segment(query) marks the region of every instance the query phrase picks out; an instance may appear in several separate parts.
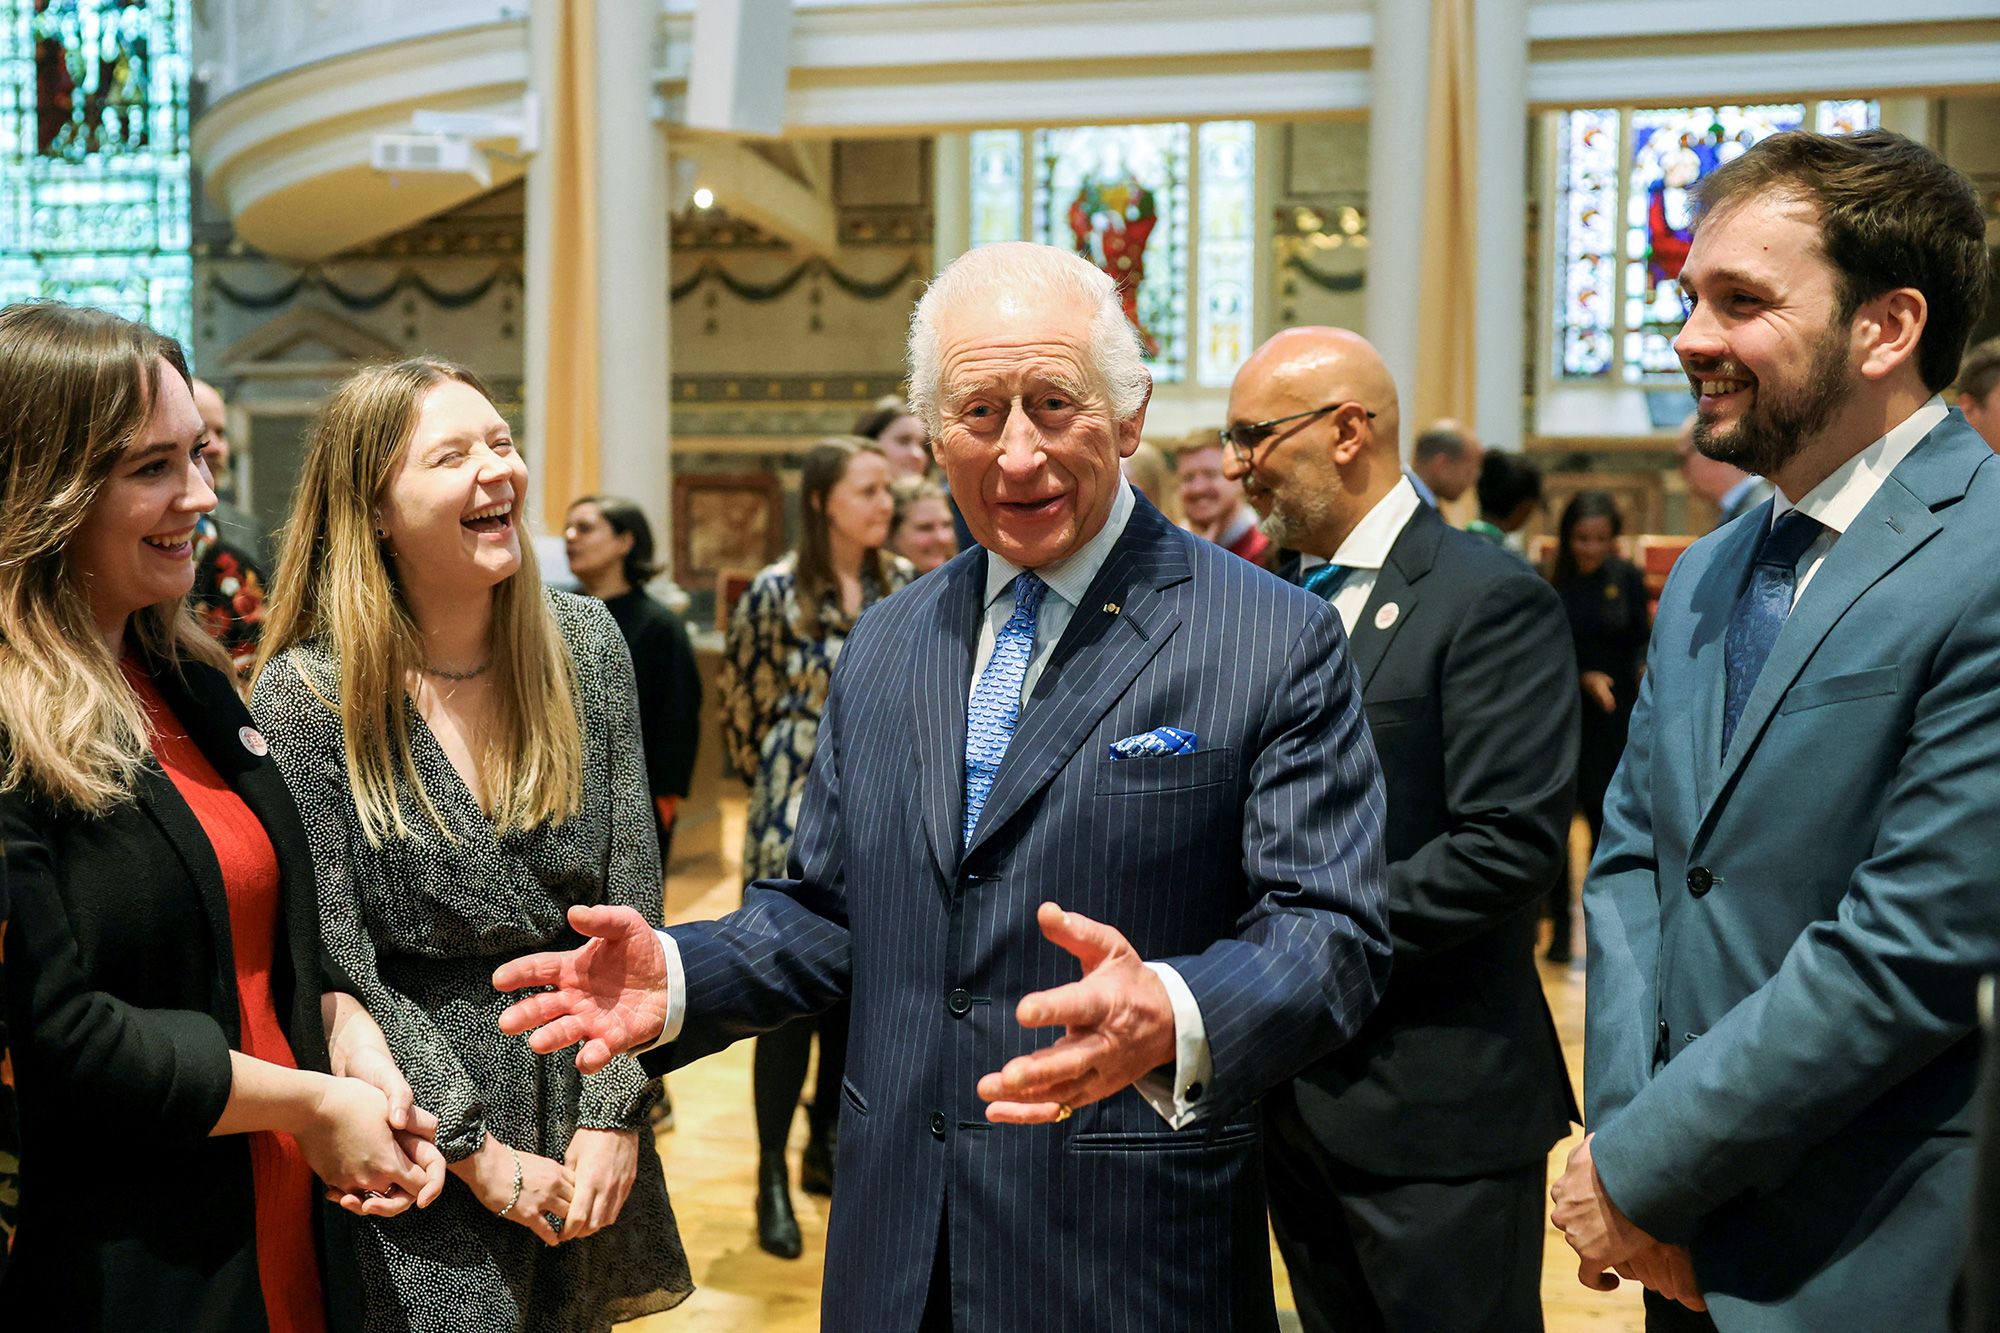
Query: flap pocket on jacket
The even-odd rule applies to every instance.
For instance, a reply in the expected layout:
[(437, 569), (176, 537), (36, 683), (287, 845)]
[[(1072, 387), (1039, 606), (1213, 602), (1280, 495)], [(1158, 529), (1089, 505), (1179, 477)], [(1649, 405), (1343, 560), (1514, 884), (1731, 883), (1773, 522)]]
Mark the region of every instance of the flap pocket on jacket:
[(1098, 761), (1095, 790), (1098, 795), (1143, 794), (1187, 789), (1233, 781), (1235, 776), (1234, 749), (1224, 746), (1177, 754), (1145, 756), (1115, 761), (1107, 759)]
[(1780, 716), (1815, 707), (1893, 693), (1898, 686), (1899, 666), (1892, 664), (1884, 666), (1800, 683), (1787, 692), (1778, 709)]
[(864, 1116), (869, 1114), (869, 1108), (865, 1099), (848, 1077), (843, 1076), (841, 1083), (841, 1091), (844, 1098), (855, 1112)]
[(1258, 1132), (1257, 1124), (1252, 1121), (1224, 1126), (1212, 1135), (1200, 1124), (1181, 1130), (1084, 1132), (1071, 1135), (1067, 1146), (1071, 1152), (1194, 1152), (1235, 1147), (1255, 1139)]
[(1370, 702), (1364, 701), (1364, 710), (1369, 726), (1376, 728), (1415, 721), (1424, 717), (1432, 707), (1431, 695), (1418, 695)]

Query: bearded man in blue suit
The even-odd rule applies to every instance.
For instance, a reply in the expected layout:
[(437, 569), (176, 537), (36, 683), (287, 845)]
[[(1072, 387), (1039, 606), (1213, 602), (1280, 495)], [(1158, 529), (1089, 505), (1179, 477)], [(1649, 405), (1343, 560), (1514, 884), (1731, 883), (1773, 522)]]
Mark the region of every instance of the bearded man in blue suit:
[(1585, 894), (1589, 931), (1586, 1139), (1552, 1193), (1589, 1285), (1616, 1284), (1608, 1269), (1647, 1283), (1650, 1328), (1942, 1330), (1969, 1226), (1979, 977), (2000, 962), (2000, 462), (1938, 393), (1951, 382), (1988, 279), (1982, 211), (1970, 185), (1926, 148), (1874, 130), (1842, 138), (1795, 132), (1770, 138), (1709, 176), (1681, 285), (1692, 309), (1676, 347), (1698, 398), (1697, 448), (1773, 481), (1773, 500), (1696, 544), (1675, 567), (1660, 604), (1646, 675)]
[(981, 545), (863, 615), (836, 664), (788, 880), (754, 885), (731, 917), (653, 933), (623, 909), (580, 909), (571, 920), (594, 939), (579, 951), (512, 963), (495, 984), (556, 986), (515, 1006), (503, 1023), (547, 1051), (584, 1039), (580, 1065), (663, 1036), (647, 1067), (665, 1070), (848, 996), (854, 1008), (822, 1311), (828, 1329), (1166, 1332), (1275, 1329), (1256, 1100), (1355, 1032), (1378, 1000), (1388, 967), (1380, 777), (1338, 617), (1325, 602), (1175, 528), (1122, 481), (1118, 463), (1138, 446), (1150, 384), (1112, 281), (1073, 254), (1018, 243), (974, 250), (942, 273), (917, 308), (911, 341), (913, 405), (927, 419), (954, 496)]

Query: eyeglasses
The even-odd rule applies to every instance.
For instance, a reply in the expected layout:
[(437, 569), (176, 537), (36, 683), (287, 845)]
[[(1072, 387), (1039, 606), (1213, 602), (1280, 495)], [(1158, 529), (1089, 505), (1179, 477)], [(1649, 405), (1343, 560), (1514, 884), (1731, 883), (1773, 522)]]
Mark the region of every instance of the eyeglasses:
[[(1254, 468), (1257, 455), (1266, 446), (1279, 443), (1302, 430), (1320, 417), (1349, 405), (1362, 406), (1350, 400), (1325, 405), (1316, 409), (1256, 423), (1235, 424), (1217, 431), (1218, 439), (1232, 457), (1246, 466)], [(1292, 428), (1274, 436), (1275, 428), (1297, 421)], [(1377, 414), (1364, 408), (1365, 416), (1372, 421)]]

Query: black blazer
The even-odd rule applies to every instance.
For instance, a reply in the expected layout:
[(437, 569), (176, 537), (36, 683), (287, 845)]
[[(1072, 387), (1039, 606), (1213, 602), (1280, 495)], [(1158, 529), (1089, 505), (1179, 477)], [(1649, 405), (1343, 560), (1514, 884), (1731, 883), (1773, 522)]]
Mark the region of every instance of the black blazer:
[[(239, 1005), (224, 885), (210, 841), (167, 776), (152, 762), (140, 774), (135, 800), (98, 819), (59, 811), (18, 790), (0, 795), (0, 828), (12, 909), (6, 942), (7, 1005), (13, 1027), (23, 1146), (19, 1234), (0, 1292), (0, 1324), (47, 1317), (70, 1329), (264, 1330), (267, 1322), (256, 1267), (251, 1173), (245, 1136), (209, 1137), (231, 1089), (230, 1050), (240, 1043)], [(282, 874), (284, 946), (275, 955), (274, 993), (298, 1065), (323, 1072), (328, 1067), (320, 997), (325, 989), (347, 989), (320, 945), (310, 850), (290, 796), (273, 760), (251, 752), (251, 720), (228, 677), (203, 665), (153, 668), (162, 694), (204, 753), (261, 820), (274, 845)], [(318, 1228), (331, 1327), (360, 1328), (350, 1242), (340, 1210), (320, 1206)]]
[(1517, 556), (1448, 526), (1424, 505), (1400, 533), (1350, 637), (1351, 651), (1387, 789), (1386, 846), (1394, 961), (1384, 999), (1353, 1041), (1308, 1069), (1293, 1085), (1299, 1112), (1330, 1156), (1359, 1170), (1392, 1177), (1439, 1178), (1496, 1173), (1537, 1160), (1580, 1118), (1533, 958), (1539, 908), (1564, 864), (1578, 749), (1578, 676), (1566, 618), (1554, 591)]

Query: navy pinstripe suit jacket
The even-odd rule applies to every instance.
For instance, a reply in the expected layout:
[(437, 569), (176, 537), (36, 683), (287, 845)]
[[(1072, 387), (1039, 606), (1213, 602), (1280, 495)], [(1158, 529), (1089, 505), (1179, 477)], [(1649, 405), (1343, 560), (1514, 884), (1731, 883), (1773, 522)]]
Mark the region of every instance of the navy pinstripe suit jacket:
[[(673, 930), (687, 975), (687, 1026), (654, 1064), (673, 1067), (851, 994), (853, 1018), (823, 1306), (828, 1329), (900, 1330), (917, 1326), (941, 1238), (946, 1241), (957, 1330), (1213, 1330), (1274, 1328), (1255, 1099), (1353, 1034), (1377, 1001), (1388, 969), (1380, 776), (1337, 617), (1326, 603), (1171, 525), (1142, 499), (1034, 688), (969, 849), (959, 852), (965, 715), (987, 558), (976, 548), (869, 611), (846, 644), (834, 675), (788, 881), (754, 884), (737, 914)], [(1119, 928), (1143, 956), (1176, 966), (1201, 1007), (1214, 1061), (1202, 1122), (1178, 1133), (1130, 1089), (1051, 1127), (1001, 1127), (986, 1122), (976, 1080), (1057, 1034), (1022, 1030), (1012, 1015), (1021, 995), (1077, 979), (1078, 962), (1040, 936), (1034, 912), (1045, 898)], [(1197, 733), (1193, 754), (1110, 761), (1109, 743), (1166, 724)]]

